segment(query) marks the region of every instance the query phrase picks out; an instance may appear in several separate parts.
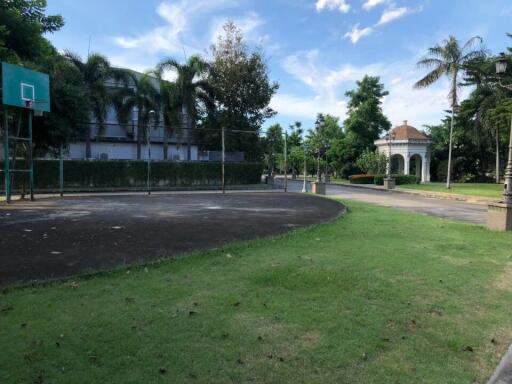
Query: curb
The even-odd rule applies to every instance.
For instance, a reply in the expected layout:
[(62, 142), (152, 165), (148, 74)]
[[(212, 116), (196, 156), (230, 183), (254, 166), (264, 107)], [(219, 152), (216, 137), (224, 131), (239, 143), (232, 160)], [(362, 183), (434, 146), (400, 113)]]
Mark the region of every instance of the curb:
[(488, 384), (512, 384), (512, 344), (500, 362), (494, 373), (487, 383)]

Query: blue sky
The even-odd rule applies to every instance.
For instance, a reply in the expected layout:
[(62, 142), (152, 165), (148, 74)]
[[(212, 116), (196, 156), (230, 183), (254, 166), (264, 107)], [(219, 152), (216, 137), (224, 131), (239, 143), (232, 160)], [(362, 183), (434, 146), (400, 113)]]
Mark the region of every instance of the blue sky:
[(413, 90), (412, 85), (425, 73), (414, 66), (428, 47), (440, 42), (451, 34), (463, 41), (476, 34), (483, 37), (486, 47), (495, 53), (502, 51), (512, 42), (504, 33), (511, 32), (512, 4), (509, 0), (200, 0), (48, 0), (48, 13), (58, 13), (64, 16), (67, 25), (60, 31), (48, 37), (60, 49), (69, 49), (86, 57), (90, 38), (92, 51), (105, 54), (114, 65), (140, 70), (151, 68), (164, 57), (171, 57), (181, 60), (194, 53), (207, 54), (206, 50), (221, 30), (222, 23), (231, 18), (243, 30), (250, 45), (260, 45), (264, 48), (272, 79), (279, 82), (281, 88), (271, 102), (278, 115), (266, 124), (278, 122), (286, 126), (296, 120), (302, 121), (307, 128), (313, 124), (316, 113), (322, 112), (345, 118), (346, 108), (345, 91), (355, 86), (355, 81), (367, 74), (380, 76), (390, 94), (384, 101), (383, 110), (394, 125), (406, 119), (417, 128), (438, 122), (447, 106), (447, 84), (442, 82), (427, 90)]

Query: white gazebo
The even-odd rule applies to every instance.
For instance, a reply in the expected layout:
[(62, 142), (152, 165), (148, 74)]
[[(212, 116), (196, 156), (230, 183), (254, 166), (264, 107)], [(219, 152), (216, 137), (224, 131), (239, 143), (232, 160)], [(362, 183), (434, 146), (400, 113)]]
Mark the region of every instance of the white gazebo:
[(379, 152), (389, 156), (391, 149), (392, 169), (392, 173), (409, 175), (414, 174), (421, 179), (421, 183), (430, 182), (430, 160), (429, 145), (431, 142), (426, 135), (408, 124), (406, 119), (402, 125), (394, 128), (387, 134), (374, 142)]

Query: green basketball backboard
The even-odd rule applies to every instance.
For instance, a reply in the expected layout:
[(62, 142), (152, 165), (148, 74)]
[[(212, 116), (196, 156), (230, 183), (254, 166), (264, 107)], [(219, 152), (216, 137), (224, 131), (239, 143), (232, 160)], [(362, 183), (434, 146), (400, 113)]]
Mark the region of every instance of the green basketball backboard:
[(19, 66), (2, 62), (2, 103), (6, 105), (35, 110), (40, 111), (50, 112), (50, 102), (49, 77), (47, 74), (35, 71)]

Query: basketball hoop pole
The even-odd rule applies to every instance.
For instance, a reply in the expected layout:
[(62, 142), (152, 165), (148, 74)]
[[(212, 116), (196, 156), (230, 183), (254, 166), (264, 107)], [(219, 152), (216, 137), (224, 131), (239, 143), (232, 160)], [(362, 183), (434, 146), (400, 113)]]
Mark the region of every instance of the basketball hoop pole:
[(4, 165), (5, 187), (5, 193), (6, 203), (10, 203), (11, 198), (10, 185), (10, 171), (9, 166), (10, 168), (9, 159), (9, 141), (8, 118), (8, 114), (7, 107), (4, 106), (3, 111), (4, 109)]

